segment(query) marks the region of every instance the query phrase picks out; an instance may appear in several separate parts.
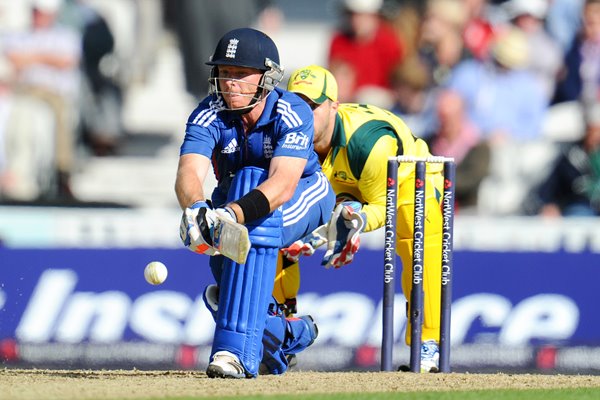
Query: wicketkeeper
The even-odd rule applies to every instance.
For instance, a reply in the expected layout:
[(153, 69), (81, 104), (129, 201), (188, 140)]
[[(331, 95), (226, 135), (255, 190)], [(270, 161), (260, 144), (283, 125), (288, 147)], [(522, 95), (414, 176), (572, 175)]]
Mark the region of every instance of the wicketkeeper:
[[(277, 87), (283, 76), (276, 45), (266, 34), (253, 29), (243, 28), (228, 32), (220, 40), (208, 64), (213, 67), (210, 79), (212, 91), (190, 115), (181, 149), (175, 189), (180, 206), (184, 211), (181, 223), (181, 239), (190, 250), (210, 256), (210, 265), (217, 284), (206, 289), (204, 298), (216, 321), (215, 334), (207, 373), (209, 377), (234, 378), (254, 377), (258, 375), (261, 362), (269, 373), (282, 374), (288, 367), (288, 356), (299, 352), (312, 344), (318, 333), (311, 317), (286, 319), (272, 295), (278, 252), (328, 221), (335, 202), (335, 196), (321, 169), (313, 144), (313, 115), (308, 105), (297, 96)], [(210, 201), (204, 191), (204, 185), (211, 163), (218, 182)], [(246, 226), (251, 246), (246, 259), (247, 239), (239, 224)], [(227, 240), (230, 234), (236, 234), (236, 240)]]
[[(351, 262), (360, 245), (360, 233), (374, 230), (384, 226), (386, 198), (387, 159), (396, 155), (431, 156), (426, 143), (413, 135), (403, 121), (392, 113), (370, 105), (360, 104), (340, 104), (337, 100), (338, 90), (336, 80), (328, 70), (316, 65), (311, 65), (294, 71), (288, 83), (288, 90), (296, 93), (313, 108), (315, 129), (314, 145), (323, 169), (337, 196), (337, 205), (329, 222), (282, 251), (287, 260), (281, 260), (274, 291), (280, 302), (292, 303), (298, 290), (300, 275), (297, 262), (301, 255), (311, 255), (320, 245), (326, 245), (326, 251), (321, 264), (338, 268)], [(424, 279), (425, 302), (421, 370), (426, 371), (437, 371), (439, 358), (438, 347), (440, 330), (441, 222), (442, 217), (440, 204), (443, 185), (442, 164), (433, 164), (427, 168), (427, 187), (435, 189), (427, 191), (426, 205)], [(412, 262), (414, 195), (414, 167), (409, 164), (402, 164), (398, 170), (397, 251), (404, 266), (410, 266)], [(409, 302), (411, 286), (411, 268), (403, 268), (402, 277), (403, 292)], [(408, 326), (406, 340), (410, 340)]]

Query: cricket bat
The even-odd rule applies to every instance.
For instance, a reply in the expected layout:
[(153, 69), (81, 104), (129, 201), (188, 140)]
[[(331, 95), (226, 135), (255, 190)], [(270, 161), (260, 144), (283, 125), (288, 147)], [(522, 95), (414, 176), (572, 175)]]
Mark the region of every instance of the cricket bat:
[(217, 215), (217, 221), (213, 233), (213, 245), (222, 255), (240, 264), (244, 264), (246, 260), (251, 247), (248, 231), (244, 225), (234, 222), (226, 217)]

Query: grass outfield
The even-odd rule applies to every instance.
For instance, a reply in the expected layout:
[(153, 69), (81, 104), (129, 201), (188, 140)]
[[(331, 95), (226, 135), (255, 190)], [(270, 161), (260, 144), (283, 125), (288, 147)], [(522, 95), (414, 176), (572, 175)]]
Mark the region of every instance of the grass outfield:
[[(595, 400), (600, 399), (600, 389), (582, 388), (578, 389), (563, 389), (549, 390), (541, 389), (519, 390), (487, 390), (465, 391), (437, 392), (412, 392), (408, 393), (404, 392), (398, 393), (357, 393), (310, 395), (290, 395), (286, 396), (276, 395), (260, 396), (238, 397), (220, 397), (211, 399), (228, 400), (266, 400), (274, 399), (281, 400), (383, 400), (518, 400), (524, 399), (529, 400)], [(195, 400), (201, 398), (179, 398), (176, 400)]]

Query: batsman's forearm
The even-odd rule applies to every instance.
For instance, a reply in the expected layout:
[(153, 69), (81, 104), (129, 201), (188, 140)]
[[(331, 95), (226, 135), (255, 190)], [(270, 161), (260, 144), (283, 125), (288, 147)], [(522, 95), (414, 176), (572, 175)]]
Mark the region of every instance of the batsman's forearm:
[(178, 171), (175, 186), (175, 192), (180, 206), (182, 210), (188, 207), (197, 201), (204, 200), (206, 199), (203, 189), (202, 183), (194, 173), (189, 173)]
[(175, 191), (180, 206), (183, 210), (198, 201), (204, 201), (206, 198), (203, 188), (204, 181), (210, 165), (210, 159), (200, 154), (189, 153), (181, 156), (178, 165), (175, 186)]

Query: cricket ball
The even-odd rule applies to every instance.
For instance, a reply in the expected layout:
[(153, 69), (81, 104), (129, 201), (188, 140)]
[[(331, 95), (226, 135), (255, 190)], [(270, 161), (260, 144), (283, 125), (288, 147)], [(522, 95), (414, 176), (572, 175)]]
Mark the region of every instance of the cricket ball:
[(168, 275), (168, 271), (166, 267), (162, 262), (156, 261), (152, 261), (145, 266), (144, 272), (144, 276), (147, 282), (153, 285), (158, 285), (163, 283), (166, 279)]

